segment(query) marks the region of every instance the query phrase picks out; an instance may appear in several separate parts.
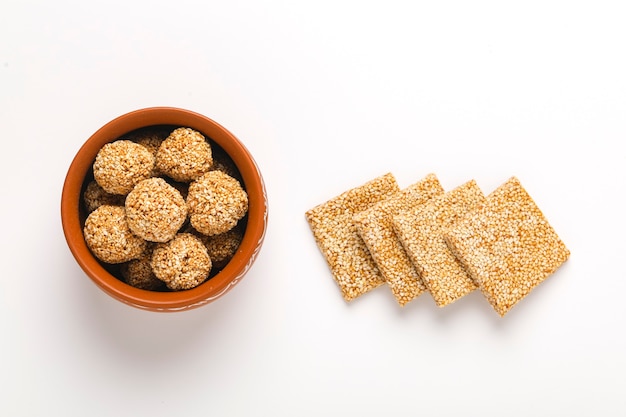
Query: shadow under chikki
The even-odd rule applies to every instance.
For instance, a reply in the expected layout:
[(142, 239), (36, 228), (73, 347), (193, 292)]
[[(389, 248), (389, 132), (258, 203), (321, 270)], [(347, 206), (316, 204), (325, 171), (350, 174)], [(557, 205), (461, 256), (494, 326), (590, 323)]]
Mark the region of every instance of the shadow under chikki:
[(497, 327), (501, 327), (503, 322), (502, 318), (494, 311), (482, 294), (479, 289), (477, 289), (459, 299), (454, 302), (443, 307), (439, 307), (433, 304), (435, 320), (441, 324), (446, 324), (461, 317), (469, 315), (480, 315), (482, 320), (486, 321)]

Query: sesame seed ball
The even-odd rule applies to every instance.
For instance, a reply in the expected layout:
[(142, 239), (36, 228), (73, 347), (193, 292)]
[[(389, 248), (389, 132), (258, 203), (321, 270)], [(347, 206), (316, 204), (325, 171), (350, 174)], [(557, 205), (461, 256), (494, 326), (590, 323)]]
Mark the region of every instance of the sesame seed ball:
[[(156, 158), (156, 154), (160, 146), (169, 134), (170, 130), (160, 126), (156, 127), (149, 127), (140, 129), (129, 134), (125, 139), (131, 140), (144, 147)], [(161, 175), (155, 163), (152, 174), (155, 177)]]
[(139, 182), (126, 198), (125, 207), (129, 226), (132, 231), (143, 239), (154, 242), (166, 242), (174, 237), (187, 218), (187, 206), (180, 192), (170, 185), (162, 178), (150, 178)]
[(236, 227), (226, 232), (212, 236), (200, 236), (201, 240), (207, 248), (208, 253), (212, 261), (214, 268), (221, 269), (230, 261), (236, 252), (240, 245), (243, 237), (243, 232), (240, 227)]
[(124, 206), (124, 197), (120, 195), (107, 193), (103, 188), (98, 185), (96, 181), (91, 181), (87, 186), (83, 194), (83, 201), (87, 212), (90, 213), (102, 205)]
[(134, 287), (147, 290), (157, 291), (165, 288), (164, 282), (158, 279), (152, 270), (151, 263), (152, 252), (147, 252), (138, 259), (132, 260), (120, 266), (120, 272), (123, 278), (124, 282)]
[(157, 152), (164, 139), (158, 136), (152, 135), (146, 135), (140, 137), (136, 139), (136, 143), (144, 147), (149, 151), (156, 157)]
[(84, 237), (89, 248), (96, 257), (104, 262), (113, 264), (126, 262), (138, 258), (145, 252), (147, 244), (145, 240), (132, 233), (128, 225), (124, 207), (116, 206), (104, 205), (91, 212), (85, 221), (84, 232)]
[(206, 248), (197, 236), (187, 233), (179, 233), (169, 242), (158, 245), (153, 252), (151, 260), (151, 266), (153, 271), (157, 278), (163, 281), (171, 290), (181, 290), (194, 288), (206, 280), (212, 267), (212, 263)]
[(190, 216), (191, 225), (198, 231), (209, 236), (220, 234), (232, 229), (248, 210), (248, 195), (237, 180), (220, 171), (210, 171), (197, 180), (190, 184), (187, 200)]
[(151, 176), (154, 168), (155, 160), (154, 156), (144, 147), (138, 144), (128, 140), (119, 140), (105, 145), (100, 149), (93, 165), (94, 177), (98, 184), (106, 191), (113, 194), (119, 194), (124, 195), (129, 193), (138, 182)]
[(163, 142), (156, 153), (156, 166), (159, 171), (179, 182), (189, 182), (198, 178), (209, 170), (213, 164), (211, 147), (202, 134), (190, 128), (177, 128)]
[(121, 139), (127, 139), (137, 143), (145, 147), (154, 155), (155, 155), (162, 142), (167, 138), (172, 129), (165, 126), (149, 126), (147, 127), (138, 129), (123, 136)]

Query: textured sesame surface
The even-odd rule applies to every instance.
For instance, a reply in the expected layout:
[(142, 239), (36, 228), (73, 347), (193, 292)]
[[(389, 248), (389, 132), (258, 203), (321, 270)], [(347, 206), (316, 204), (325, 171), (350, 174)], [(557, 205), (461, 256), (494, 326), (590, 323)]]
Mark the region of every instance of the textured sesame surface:
[(496, 312), (503, 316), (535, 287), (549, 276), (568, 259), (570, 253), (535, 203), (516, 177), (512, 177), (488, 196), (486, 202), (475, 211), (470, 213), (444, 233), (448, 244), (462, 261), (468, 271)]
[(136, 184), (141, 181), (152, 176), (155, 164), (155, 158), (146, 148), (131, 141), (127, 140), (118, 140), (111, 143), (105, 144), (100, 150), (97, 155), (93, 165), (93, 169), (94, 177), (98, 184), (108, 193), (125, 195), (129, 193)]
[(158, 136), (151, 135), (148, 135), (137, 138), (136, 143), (142, 146), (148, 150), (152, 155), (156, 157), (157, 152), (161, 145), (164, 139)]
[(176, 129), (163, 141), (158, 150), (156, 156), (156, 168), (161, 172), (173, 179), (182, 182), (189, 182), (198, 178), (209, 171), (213, 163), (212, 156), (212, 151), (209, 144), (201, 133), (189, 128), (182, 127)]
[(305, 216), (313, 233), (315, 240), (331, 271), (333, 277), (340, 289), (345, 300), (349, 301), (381, 285), (384, 281), (363, 241), (359, 236), (353, 220), (354, 215), (395, 194), (399, 189), (395, 179), (392, 174), (386, 174), (348, 191), (306, 212)]
[(132, 233), (128, 225), (124, 207), (103, 205), (90, 213), (85, 222), (84, 231), (85, 240), (89, 248), (96, 257), (104, 262), (113, 264), (125, 262), (138, 258), (146, 251), (146, 241)]
[(154, 250), (151, 261), (152, 269), (158, 279), (162, 280), (171, 290), (182, 290), (194, 288), (203, 282), (208, 278), (212, 265), (212, 263), (206, 248), (199, 238), (189, 233), (180, 233), (173, 239), (166, 243), (159, 244)]
[(125, 263), (120, 266), (120, 272), (124, 281), (128, 284), (137, 288), (154, 291), (163, 290), (165, 286), (164, 282), (158, 279), (152, 270), (151, 263), (152, 251), (148, 251), (139, 258)]
[(151, 152), (155, 157), (158, 150), (163, 141), (168, 137), (172, 129), (164, 126), (151, 126), (145, 128), (139, 129), (130, 133), (130, 134), (124, 136), (124, 139), (131, 140), (143, 146)]
[(355, 215), (354, 220), (357, 230), (367, 247), (383, 277), (400, 305), (404, 305), (424, 292), (426, 288), (403, 248), (393, 229), (393, 216), (423, 204), (435, 196), (443, 194), (443, 190), (435, 174), (430, 174), (422, 180), (402, 190), (395, 196), (383, 201), (364, 211)]
[(442, 195), (433, 198), (427, 203), (395, 216), (393, 222), (395, 231), (413, 264), (416, 268), (438, 306), (442, 307), (451, 303), (475, 289), (476, 285), (468, 275), (459, 261), (449, 249), (442, 234), (444, 230), (468, 212), (476, 208), (480, 203), (484, 202), (484, 197), (474, 179)]
[(233, 228), (242, 217), (248, 212), (248, 199), (247, 194), (238, 181), (221, 171), (210, 171), (189, 185), (187, 200), (191, 224), (197, 231), (210, 236), (223, 233)]
[(107, 205), (124, 206), (124, 196), (116, 194), (107, 193), (103, 188), (98, 185), (96, 181), (91, 181), (87, 186), (83, 194), (83, 200), (86, 211), (89, 213), (93, 211), (97, 208), (103, 205)]
[(243, 231), (240, 227), (236, 227), (226, 232), (212, 236), (200, 236), (201, 241), (205, 244), (209, 255), (212, 261), (214, 268), (223, 268), (233, 257), (240, 245), (243, 237)]
[(132, 133), (128, 138), (129, 139), (146, 148), (155, 158), (155, 163), (152, 174), (155, 177), (161, 175), (161, 174), (156, 165), (156, 154), (162, 143), (167, 137), (171, 130), (162, 126), (157, 126), (155, 127), (151, 127), (140, 129)]
[(187, 218), (187, 206), (179, 191), (170, 185), (162, 178), (150, 178), (139, 182), (126, 198), (125, 205), (128, 223), (131, 231), (146, 240), (154, 242), (166, 242), (174, 237)]

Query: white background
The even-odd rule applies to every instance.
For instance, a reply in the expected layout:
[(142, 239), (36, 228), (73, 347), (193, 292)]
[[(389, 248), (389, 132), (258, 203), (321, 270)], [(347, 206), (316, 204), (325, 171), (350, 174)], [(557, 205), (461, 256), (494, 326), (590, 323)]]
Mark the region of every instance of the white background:
[[(0, 123), (3, 224), (0, 283), (0, 416), (255, 416), (340, 415), (623, 416), (626, 412), (624, 221), (623, 194), (626, 188), (626, 11), (621, 1), (240, 1), (50, 1), (2, 0), (0, 7)], [(67, 168), (82, 142), (108, 121), (131, 110), (160, 105), (183, 107), (211, 117), (231, 130), (252, 151), (265, 177), (270, 204), (270, 221), (265, 245), (251, 272), (230, 294), (210, 305), (185, 313), (163, 314), (140, 311), (109, 298), (86, 278), (71, 256), (62, 233), (59, 210), (61, 190)], [(477, 292), (442, 310), (426, 294), (401, 309), (384, 286), (346, 305), (303, 219), (305, 210), (388, 171), (405, 187), (433, 171), (447, 190), (474, 177), (485, 193), (516, 174), (572, 252), (570, 260), (502, 320)]]

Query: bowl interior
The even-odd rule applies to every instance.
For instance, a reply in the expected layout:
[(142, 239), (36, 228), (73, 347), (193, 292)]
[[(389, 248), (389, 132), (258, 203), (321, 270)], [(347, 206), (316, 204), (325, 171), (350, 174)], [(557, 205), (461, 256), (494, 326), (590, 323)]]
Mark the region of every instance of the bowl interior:
[[(165, 107), (138, 110), (124, 115), (106, 124), (91, 136), (80, 149), (69, 168), (64, 185), (61, 204), (61, 215), (64, 232), (69, 248), (85, 273), (105, 292), (121, 301), (136, 307), (156, 311), (175, 311), (193, 308), (217, 299), (238, 283), (253, 263), (262, 244), (267, 224), (267, 199), (262, 177), (254, 160), (242, 143), (222, 126), (205, 116), (187, 110)], [(82, 228), (85, 216), (81, 202), (82, 192), (96, 156), (101, 147), (137, 129), (158, 125), (185, 126), (199, 131), (224, 150), (236, 165), (249, 198), (249, 205), (243, 239), (236, 253), (227, 265), (214, 276), (196, 288), (182, 291), (162, 292), (144, 290), (133, 287), (115, 277), (111, 268), (104, 265), (92, 255), (85, 242)]]

